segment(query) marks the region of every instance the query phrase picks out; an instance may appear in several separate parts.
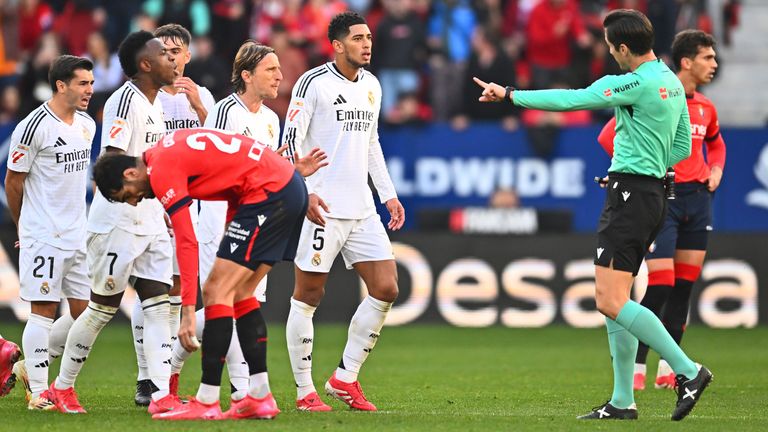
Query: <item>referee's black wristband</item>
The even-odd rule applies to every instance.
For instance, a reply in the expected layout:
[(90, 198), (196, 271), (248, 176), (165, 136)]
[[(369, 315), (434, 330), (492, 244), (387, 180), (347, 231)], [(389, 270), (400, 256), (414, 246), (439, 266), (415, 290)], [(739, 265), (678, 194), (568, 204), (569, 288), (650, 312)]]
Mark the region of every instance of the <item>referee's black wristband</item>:
[(505, 93), (504, 98), (507, 102), (512, 103), (512, 101), (510, 98), (511, 92), (515, 89), (511, 86), (506, 86), (505, 89)]

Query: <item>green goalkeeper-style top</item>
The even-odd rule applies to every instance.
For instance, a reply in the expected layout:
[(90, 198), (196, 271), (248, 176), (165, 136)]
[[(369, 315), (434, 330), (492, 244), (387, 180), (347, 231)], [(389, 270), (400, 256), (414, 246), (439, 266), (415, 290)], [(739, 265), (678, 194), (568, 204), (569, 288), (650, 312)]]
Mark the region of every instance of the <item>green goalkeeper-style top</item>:
[(514, 90), (513, 103), (521, 107), (553, 111), (566, 111), (614, 107), (616, 120), (616, 135), (614, 141), (614, 153), (609, 172), (637, 174), (663, 178), (667, 168), (688, 157), (691, 152), (691, 128), (684, 90), (679, 78), (660, 60), (644, 62), (635, 71), (621, 75), (609, 75), (601, 78), (585, 89), (571, 90), (554, 89), (550, 90)]

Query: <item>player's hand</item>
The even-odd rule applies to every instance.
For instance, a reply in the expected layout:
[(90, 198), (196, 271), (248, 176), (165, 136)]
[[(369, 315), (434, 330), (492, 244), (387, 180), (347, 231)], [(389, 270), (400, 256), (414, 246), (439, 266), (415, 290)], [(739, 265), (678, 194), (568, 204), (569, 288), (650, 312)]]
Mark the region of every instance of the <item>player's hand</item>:
[(196, 323), (195, 308), (194, 304), (189, 306), (182, 306), (181, 317), (178, 333), (178, 339), (179, 341), (187, 352), (195, 352), (199, 347), (196, 336)]
[(319, 226), (324, 227), (325, 225), (325, 220), (322, 215), (320, 211), (321, 209), (327, 213), (329, 212), (329, 209), (325, 202), (316, 194), (312, 193), (313, 194), (309, 194), (308, 200), (309, 200), (307, 213), (306, 216), (309, 221)]
[(476, 77), (473, 77), (474, 82), (484, 89), (478, 101), (485, 102), (499, 102), (503, 100), (506, 92), (506, 88), (494, 83), (487, 83), (483, 81)]
[(313, 148), (308, 155), (307, 155), (299, 159), (295, 153), (293, 156), (293, 162), (296, 169), (303, 177), (307, 177), (313, 174), (319, 169), (328, 165), (326, 153), (319, 148)]
[(404, 208), (400, 202), (398, 198), (392, 198), (385, 203), (386, 207), (390, 214), (390, 220), (388, 224), (388, 228), (393, 231), (399, 230), (403, 226), (405, 219), (405, 215)]
[(179, 92), (184, 93), (189, 101), (192, 108), (196, 111), (203, 108), (198, 86), (188, 77), (179, 77), (174, 81), (173, 85)]
[(713, 192), (718, 188), (722, 178), (723, 173), (722, 168), (717, 166), (713, 166), (711, 170), (710, 176), (708, 179), (708, 191)]

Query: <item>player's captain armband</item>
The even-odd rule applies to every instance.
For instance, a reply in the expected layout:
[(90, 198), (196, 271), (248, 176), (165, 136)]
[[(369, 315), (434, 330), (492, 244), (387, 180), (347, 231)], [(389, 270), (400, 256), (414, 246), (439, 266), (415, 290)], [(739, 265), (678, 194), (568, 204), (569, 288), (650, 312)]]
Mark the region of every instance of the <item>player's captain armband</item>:
[(117, 118), (113, 120), (112, 125), (110, 129), (109, 134), (110, 139), (116, 139), (126, 127), (126, 122), (121, 119)]

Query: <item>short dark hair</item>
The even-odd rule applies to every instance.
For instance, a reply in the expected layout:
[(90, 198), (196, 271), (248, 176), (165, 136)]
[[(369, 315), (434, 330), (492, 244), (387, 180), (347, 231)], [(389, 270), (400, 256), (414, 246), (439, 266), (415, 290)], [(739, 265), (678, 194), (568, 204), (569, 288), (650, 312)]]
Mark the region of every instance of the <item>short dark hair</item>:
[(275, 52), (273, 48), (263, 45), (256, 41), (252, 40), (247, 40), (239, 48), (234, 61), (231, 78), (231, 82), (236, 93), (241, 93), (245, 91), (245, 83), (242, 78), (241, 71), (252, 71), (264, 58), (267, 54)]
[(712, 35), (700, 30), (683, 30), (676, 35), (672, 44), (672, 55), (675, 68), (679, 71), (681, 68), (681, 62), (683, 58), (687, 58), (691, 59), (695, 58), (701, 48), (715, 47), (716, 42)]
[(133, 78), (138, 72), (138, 55), (144, 48), (149, 40), (156, 38), (153, 34), (144, 30), (131, 33), (122, 41), (118, 49), (118, 55), (121, 66), (126, 76)]
[(608, 41), (617, 49), (622, 44), (626, 45), (632, 54), (641, 55), (648, 53), (652, 49), (654, 42), (654, 32), (653, 27), (648, 18), (642, 13), (636, 10), (624, 9), (618, 9), (609, 13), (605, 18), (603, 23)]
[(180, 43), (189, 47), (192, 39), (190, 32), (186, 28), (181, 25), (173, 23), (166, 24), (158, 28), (154, 31), (154, 36), (161, 39), (169, 38), (176, 43)]
[(55, 95), (57, 91), (56, 81), (62, 81), (67, 84), (73, 78), (77, 69), (84, 69), (90, 71), (94, 70), (92, 61), (86, 58), (69, 55), (61, 55), (54, 60), (49, 70), (48, 77), (50, 87)]
[(367, 24), (365, 18), (353, 11), (348, 11), (335, 15), (329, 24), (328, 33), (329, 42), (336, 40), (341, 40), (348, 35), (349, 35), (351, 26), (361, 24)]
[(101, 155), (93, 166), (92, 175), (95, 182), (100, 192), (108, 201), (113, 202), (112, 195), (123, 188), (123, 172), (129, 168), (133, 168), (137, 166), (137, 157), (129, 156), (122, 153), (109, 152)]

